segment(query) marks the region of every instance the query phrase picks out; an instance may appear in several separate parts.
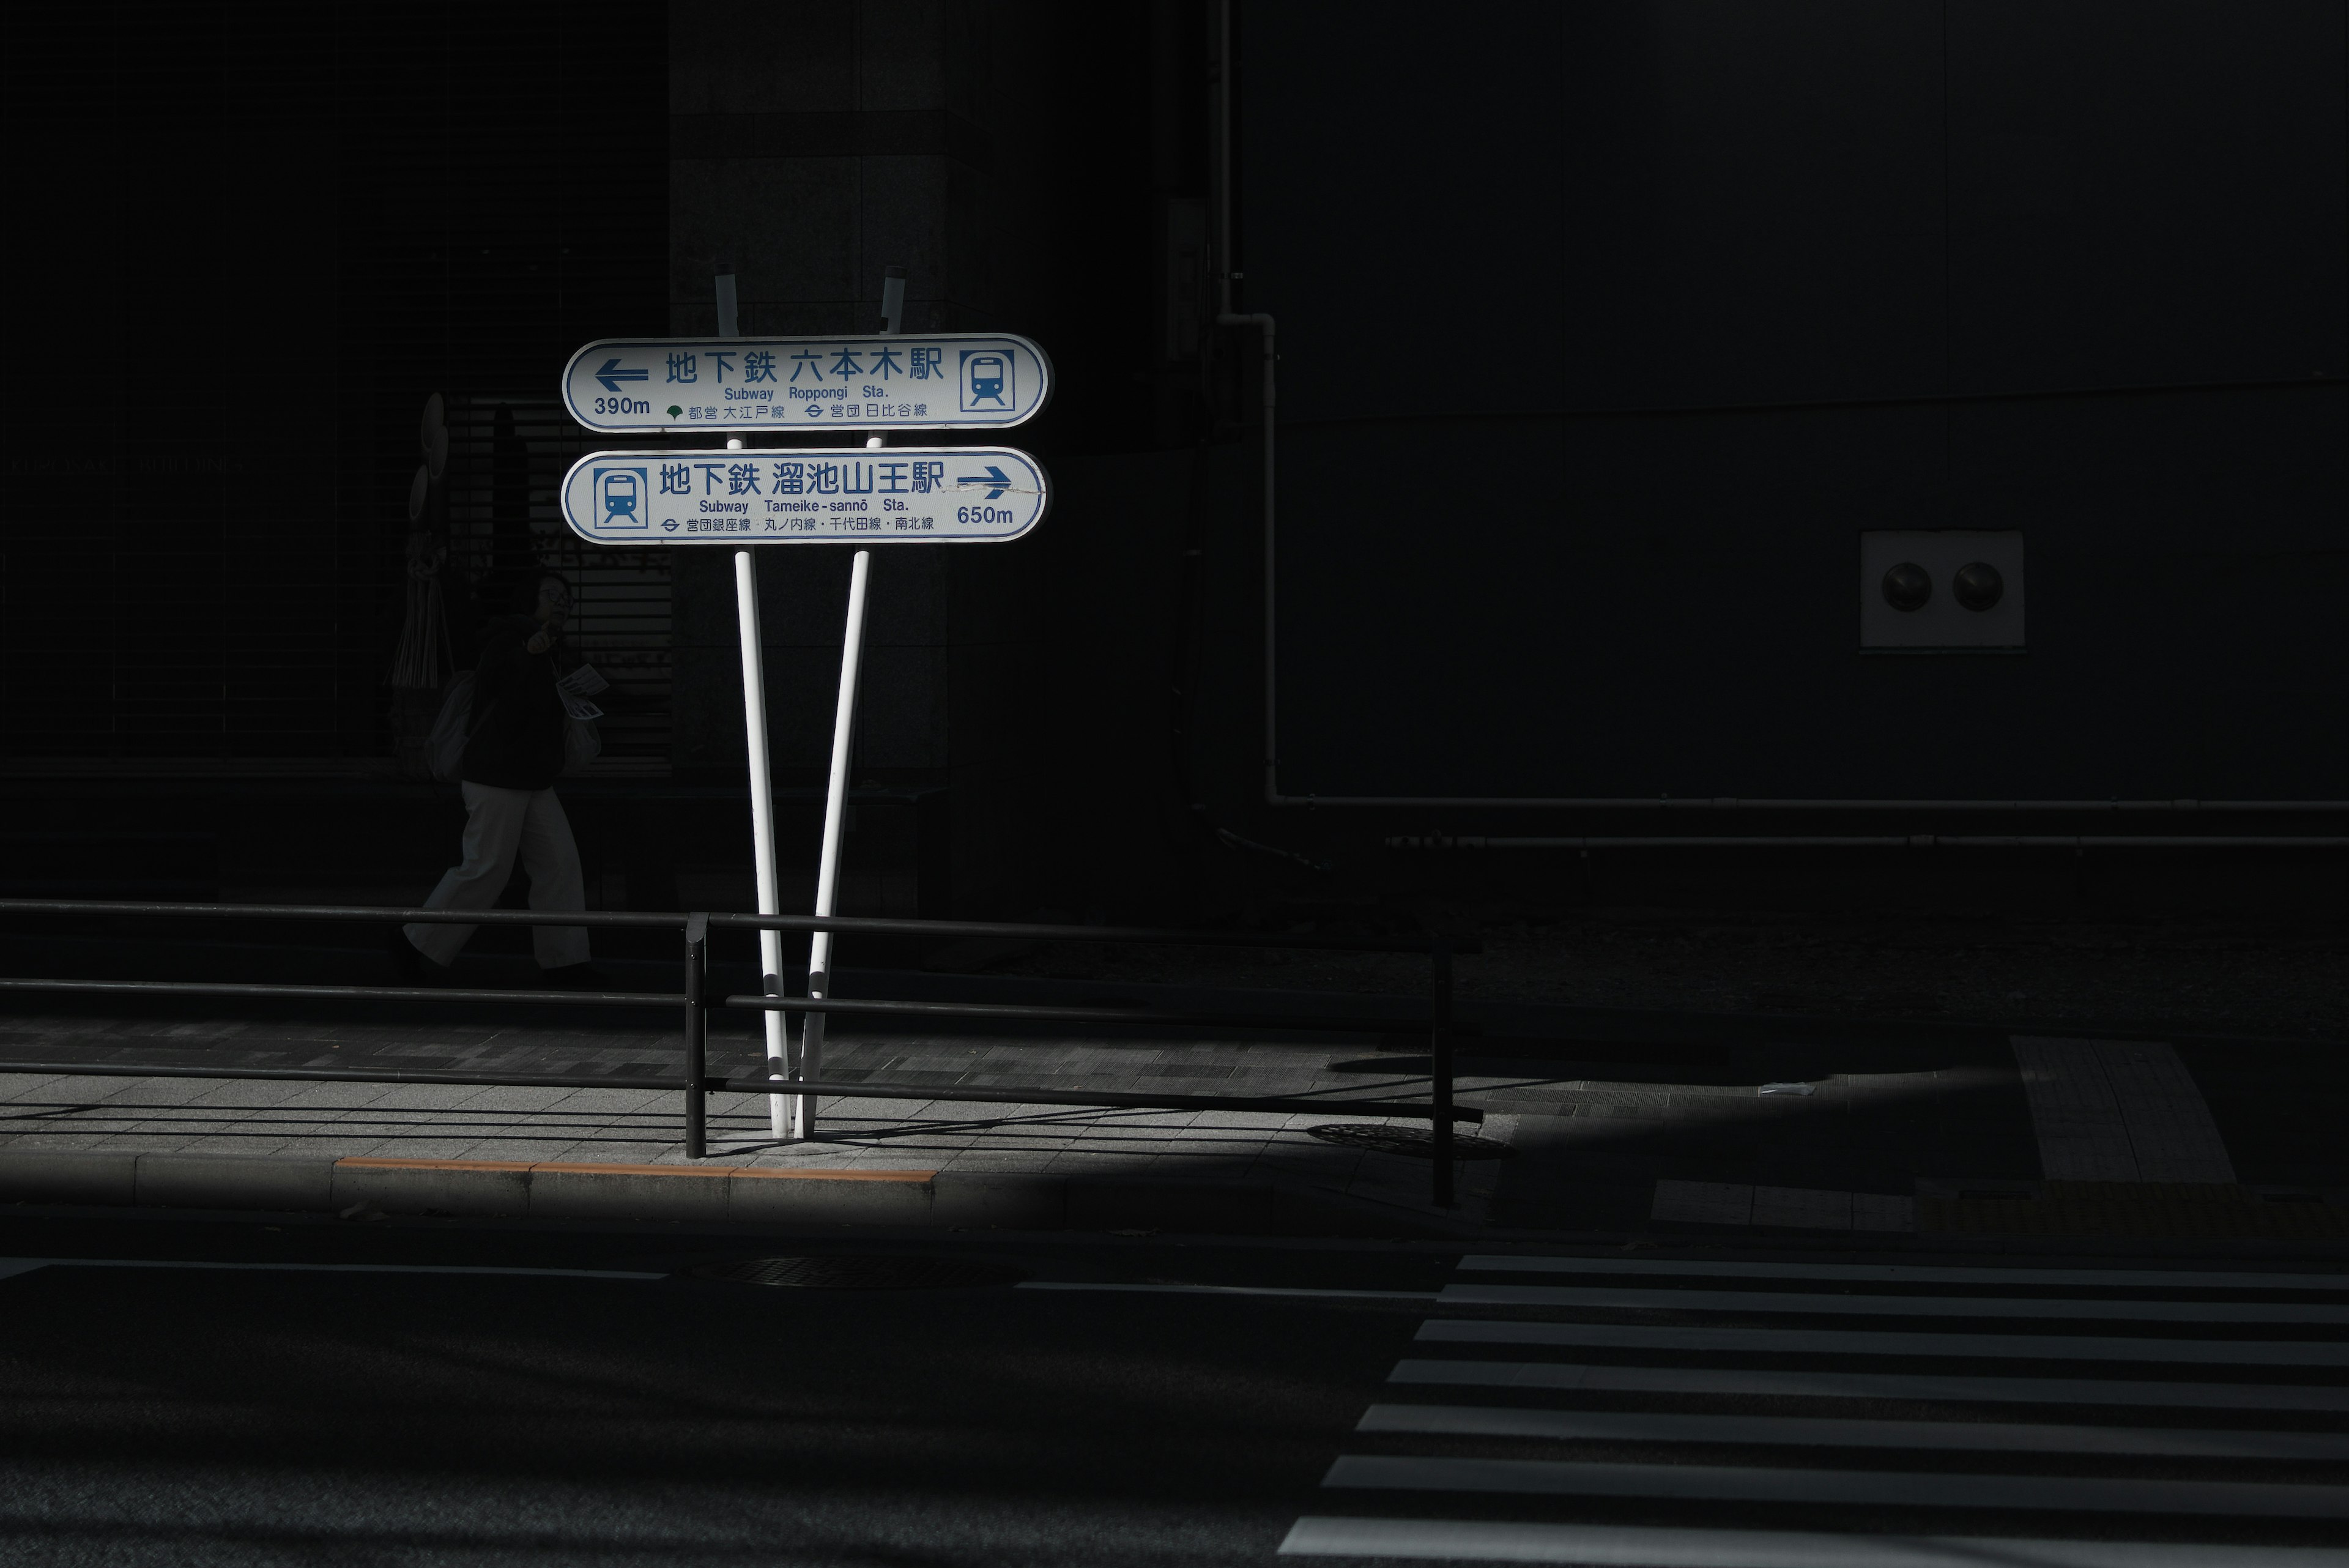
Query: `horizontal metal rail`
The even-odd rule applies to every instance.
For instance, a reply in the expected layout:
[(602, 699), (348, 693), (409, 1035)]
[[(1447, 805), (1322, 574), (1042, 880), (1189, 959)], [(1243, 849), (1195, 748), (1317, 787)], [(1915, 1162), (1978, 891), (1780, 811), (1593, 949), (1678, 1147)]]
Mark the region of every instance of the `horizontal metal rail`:
[[(0, 979), (0, 992), (586, 1006), (679, 1007), (685, 1051), (677, 1075), (608, 1076), (354, 1068), (229, 1066), (123, 1063), (79, 1064), (0, 1061), (0, 1073), (61, 1076), (153, 1077), (678, 1091), (684, 1096), (686, 1153), (693, 1159), (707, 1154), (706, 1096), (714, 1093), (1176, 1110), (1204, 1110), (1415, 1118), (1431, 1122), (1433, 1200), (1440, 1208), (1453, 1205), (1453, 1124), (1483, 1121), (1483, 1112), (1453, 1105), (1451, 956), (1477, 948), (1439, 938), (1393, 939), (842, 917), (614, 911), (461, 910), (357, 906), (202, 904), (183, 902), (0, 898), (0, 914), (657, 929), (679, 929), (685, 942), (684, 984), (679, 993), (47, 979)], [(730, 996), (720, 1004), (730, 1009), (1163, 1027), (1218, 1027), (1350, 1034), (1425, 1028), (1431, 1036), (1431, 1101), (1128, 1093), (1000, 1085), (844, 1083), (802, 1078), (709, 1076), (706, 1069), (708, 938), (711, 927), (763, 930), (1424, 954), (1433, 962), (1429, 1008), (1425, 1017), (1289, 1015), (827, 998)]]
[(362, 1000), (419, 1002), (525, 1002), (542, 1004), (602, 1004), (674, 1008), (686, 1004), (682, 993), (568, 991), (521, 991), (421, 987), (375, 987), (236, 982), (89, 981), (42, 979), (0, 979), (0, 991), (31, 992)]
[[(779, 1092), (896, 1100), (917, 1099), (1155, 1109), (1258, 1111), (1297, 1115), (1331, 1114), (1432, 1119), (1438, 1108), (1427, 1102), (1371, 1099), (1318, 1099), (1308, 1097), (1148, 1094), (1006, 1086), (942, 1085), (772, 1079), (762, 1075), (708, 1080), (706, 1091), (767, 1096)], [(1454, 1106), (1448, 1109), (1448, 1120), (1481, 1123), (1485, 1114), (1476, 1108)]]
[(1410, 1018), (1155, 1012), (1139, 1010), (999, 1003), (976, 1003), (740, 994), (725, 997), (722, 1006), (737, 1010), (877, 1015), (900, 1015), (1109, 1023), (1139, 1026), (1195, 1026), (1280, 1029), (1321, 1033), (1371, 1033), (1428, 1029), (1432, 1021), (1426, 1016)]
[(1495, 836), (1392, 836), (1384, 840), (1388, 848), (1419, 850), (1495, 850), (1716, 848), (1953, 848), (2153, 849), (2264, 848), (2334, 849), (2349, 847), (2349, 836), (2274, 835), (1707, 835)]
[(403, 924), (548, 925), (652, 929), (680, 928), (691, 918), (687, 912), (468, 910), (366, 906), (329, 906), (0, 898), (0, 914), (171, 916), (175, 917), (398, 922)]
[(2264, 800), (2135, 799), (1794, 798), (1634, 796), (1630, 797), (1361, 796), (1283, 794), (1273, 804), (1293, 805), (1423, 808), (1662, 811), (1676, 814), (1693, 812), (1785, 812), (2040, 813), (2072, 815), (2177, 813), (2330, 815), (2349, 812), (2349, 799)]
[[(1287, 1114), (1357, 1116), (1428, 1119), (1433, 1108), (1426, 1102), (1364, 1098), (1328, 1099), (1295, 1096), (1237, 1096), (1070, 1090), (1010, 1085), (921, 1085), (712, 1076), (702, 1079), (702, 1092), (768, 1096), (785, 1084), (792, 1093), (837, 1097), (1182, 1110), (1216, 1109)], [(187, 1078), (651, 1091), (675, 1091), (687, 1086), (682, 1076), (481, 1074), (429, 1070), (229, 1067), (151, 1064), (80, 1064), (0, 1060), (0, 1073), (27, 1075)], [(1455, 1107), (1450, 1113), (1452, 1121), (1482, 1122), (1485, 1113), (1473, 1107)]]
[[(705, 917), (709, 928), (947, 937), (1344, 951), (1430, 953), (1439, 943), (1435, 938), (1336, 938), (1301, 934), (1204, 931), (1161, 929), (926, 920), (914, 919), (711, 912)], [(172, 902), (0, 898), (0, 914), (127, 915), (453, 924), (564, 925), (604, 928), (681, 929), (694, 917), (690, 912), (460, 910), (391, 907), (222, 904)], [(1443, 942), (1455, 954), (1481, 950), (1472, 940)]]
[[(1182, 1012), (1019, 1004), (746, 995), (726, 996), (721, 1005), (737, 1010), (1119, 1024), (1142, 1027), (1206, 1027), (1279, 1029), (1318, 1033), (1376, 1033), (1428, 1028), (1430, 1019), (1240, 1013)], [(669, 1008), (687, 1004), (681, 992), (543, 991), (313, 985), (249, 982), (96, 981), (59, 979), (0, 979), (0, 992), (338, 1000), (529, 1003), (543, 1005), (600, 1004)]]
[(543, 1075), (387, 1069), (227, 1067), (120, 1063), (77, 1064), (0, 1060), (0, 1073), (73, 1076), (140, 1077), (450, 1085), (492, 1087), (602, 1088), (676, 1092), (688, 1086), (681, 1076)]
[(764, 929), (855, 931), (875, 934), (958, 936), (1022, 940), (1058, 940), (1148, 945), (1288, 949), (1336, 951), (1431, 953), (1440, 945), (1457, 954), (1481, 951), (1477, 942), (1431, 938), (1334, 938), (1309, 935), (1242, 932), (1215, 932), (1164, 929), (943, 921), (863, 917), (823, 917), (711, 913), (709, 918), (710, 926)]

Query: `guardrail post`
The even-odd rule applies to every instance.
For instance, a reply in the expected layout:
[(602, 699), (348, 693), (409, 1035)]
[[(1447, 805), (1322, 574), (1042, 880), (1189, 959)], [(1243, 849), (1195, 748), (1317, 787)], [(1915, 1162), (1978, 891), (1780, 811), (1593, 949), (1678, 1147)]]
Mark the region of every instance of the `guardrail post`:
[(1449, 945), (1439, 939), (1432, 951), (1431, 1007), (1431, 1066), (1433, 1099), (1434, 1110), (1433, 1130), (1433, 1202), (1438, 1208), (1454, 1208), (1454, 1070), (1451, 1020), (1452, 994), (1452, 956)]
[(706, 1157), (706, 989), (708, 915), (703, 912), (688, 913), (685, 923), (684, 1026), (686, 1153), (690, 1159)]

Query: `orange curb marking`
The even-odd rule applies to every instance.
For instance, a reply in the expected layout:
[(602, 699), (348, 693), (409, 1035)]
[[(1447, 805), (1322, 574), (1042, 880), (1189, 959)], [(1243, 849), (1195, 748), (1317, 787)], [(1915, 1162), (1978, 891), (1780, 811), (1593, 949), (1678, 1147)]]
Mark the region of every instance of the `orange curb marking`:
[(929, 1183), (935, 1177), (936, 1170), (882, 1170), (861, 1168), (774, 1168), (639, 1164), (614, 1164), (443, 1159), (412, 1159), (370, 1157), (345, 1157), (336, 1161), (337, 1168), (380, 1169), (535, 1172), (709, 1178), (744, 1177), (764, 1179)]

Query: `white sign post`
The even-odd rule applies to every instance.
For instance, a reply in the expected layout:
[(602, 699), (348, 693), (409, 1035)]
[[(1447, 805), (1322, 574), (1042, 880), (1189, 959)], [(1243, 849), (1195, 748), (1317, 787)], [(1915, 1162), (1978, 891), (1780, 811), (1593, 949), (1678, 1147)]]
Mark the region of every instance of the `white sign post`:
[[(577, 422), (602, 432), (701, 431), (727, 438), (725, 451), (591, 452), (567, 472), (559, 494), (565, 521), (584, 540), (610, 545), (719, 545), (734, 546), (759, 912), (780, 913), (761, 633), (751, 545), (807, 543), (912, 544), (1002, 542), (1021, 537), (1041, 522), (1050, 504), (1046, 474), (1028, 454), (1003, 446), (892, 447), (876, 432), (860, 447), (746, 449), (742, 432), (757, 430), (980, 430), (1022, 423), (1042, 409), (1053, 389), (1050, 362), (1032, 341), (1011, 335), (895, 336), (905, 287), (901, 269), (888, 269), (881, 334), (864, 337), (746, 338), (733, 336), (733, 275), (719, 275), (719, 338), (601, 340), (579, 350), (563, 375), (564, 400)], [(862, 548), (854, 556), (814, 914), (834, 914), (858, 688), (871, 555)], [(823, 1015), (807, 1013), (795, 1061), (780, 1012), (763, 1015), (770, 1080), (820, 1078)], [(780, 1140), (814, 1136), (814, 1096), (771, 1095), (771, 1132)], [(831, 932), (811, 937), (809, 996), (830, 994)], [(762, 991), (781, 995), (781, 932), (761, 932)]]
[[(746, 730), (746, 753), (753, 834), (755, 890), (758, 912), (765, 916), (781, 912), (776, 865), (771, 755), (763, 679), (763, 651), (753, 556), (743, 548), (734, 557)], [(789, 1080), (788, 1037), (784, 1017), (772, 1012), (761, 1013), (761, 1032), (770, 1080)], [(718, 333), (722, 339), (739, 337), (737, 279), (730, 264), (720, 264), (715, 279)], [(759, 934), (761, 992), (767, 996), (783, 995), (781, 931), (762, 929)], [(771, 1094), (769, 1097), (771, 1134), (779, 1140), (790, 1135), (792, 1111), (800, 1102)], [(742, 450), (740, 439), (729, 439), (728, 450)]]
[[(776, 868), (770, 750), (765, 721), (762, 645), (752, 554), (741, 549), (734, 556), (752, 822), (756, 898), (760, 914), (781, 913)], [(781, 932), (773, 930), (760, 931), (761, 992), (770, 995), (781, 995)], [(787, 1077), (784, 1020), (779, 1012), (762, 1014), (770, 1076)], [(786, 1136), (786, 1101), (781, 1096), (770, 1096), (771, 1123), (775, 1137)]]
[[(820, 856), (814, 912), (819, 918), (835, 915), (847, 784), (854, 742), (871, 556), (869, 550), (858, 550), (854, 556)], [(826, 1016), (813, 1011), (804, 1015), (794, 1076), (820, 1081)], [(808, 972), (808, 996), (816, 1000), (831, 995), (833, 933), (820, 930), (811, 934)], [(787, 1137), (812, 1139), (816, 1130), (816, 1098), (811, 1095), (793, 1097)]]

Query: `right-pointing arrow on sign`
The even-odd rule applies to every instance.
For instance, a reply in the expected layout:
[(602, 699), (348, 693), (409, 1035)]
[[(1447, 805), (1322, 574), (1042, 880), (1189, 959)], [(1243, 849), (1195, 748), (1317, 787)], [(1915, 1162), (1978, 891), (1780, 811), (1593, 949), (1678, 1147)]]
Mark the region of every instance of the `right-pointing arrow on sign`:
[(1000, 498), (1012, 483), (999, 467), (989, 464), (984, 475), (968, 475), (956, 477), (958, 484), (986, 484), (991, 486), (984, 499), (992, 500)]

